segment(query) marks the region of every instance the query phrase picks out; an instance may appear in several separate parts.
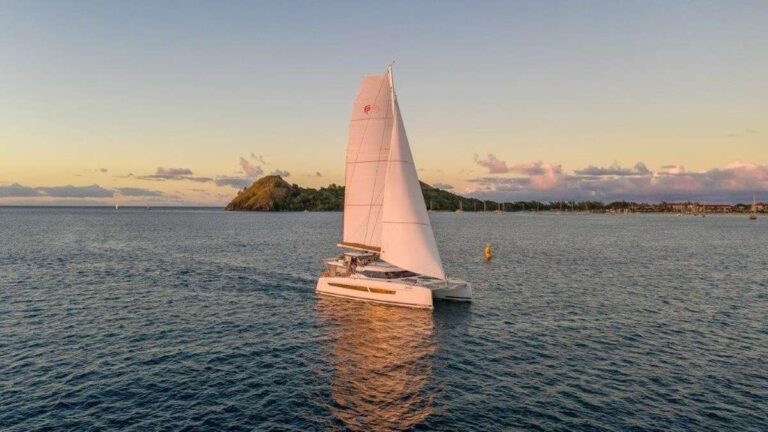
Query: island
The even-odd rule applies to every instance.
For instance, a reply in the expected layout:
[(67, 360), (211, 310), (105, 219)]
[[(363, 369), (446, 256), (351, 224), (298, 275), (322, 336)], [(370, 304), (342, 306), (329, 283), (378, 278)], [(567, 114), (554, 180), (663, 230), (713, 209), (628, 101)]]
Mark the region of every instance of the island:
[[(751, 207), (746, 204), (702, 204), (695, 202), (670, 203), (666, 202), (652, 204), (627, 201), (615, 201), (607, 204), (599, 201), (553, 201), (549, 202), (531, 201), (501, 202), (464, 197), (420, 182), (425, 203), (428, 209), (435, 211), (455, 211), (460, 209), (466, 212), (499, 211), (509, 212), (528, 211), (533, 212), (542, 211), (608, 213), (668, 213), (691, 214), (720, 213), (747, 213)], [(317, 189), (302, 187), (296, 184), (290, 184), (278, 175), (268, 175), (257, 180), (252, 185), (241, 190), (225, 208), (231, 211), (343, 211), (344, 187), (334, 184)], [(768, 212), (768, 204), (758, 203), (755, 210), (759, 213)]]
[[(237, 196), (226, 206), (226, 210), (238, 211), (343, 211), (344, 187), (333, 184), (318, 189), (302, 187), (296, 184), (290, 184), (278, 175), (268, 175), (257, 180), (250, 186), (238, 192)], [(433, 210), (457, 210), (460, 206), (469, 210), (478, 207), (482, 210), (483, 201), (476, 199), (466, 198), (431, 186), (425, 183), (420, 182), (425, 201), (428, 206), (431, 204)], [(486, 201), (486, 207), (495, 209), (497, 205), (494, 201)]]

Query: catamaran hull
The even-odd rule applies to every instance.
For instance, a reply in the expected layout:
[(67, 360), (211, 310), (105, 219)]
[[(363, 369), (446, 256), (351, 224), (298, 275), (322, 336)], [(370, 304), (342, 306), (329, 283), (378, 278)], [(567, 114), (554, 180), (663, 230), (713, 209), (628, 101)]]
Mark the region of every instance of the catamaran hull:
[(457, 281), (449, 280), (446, 288), (436, 289), (432, 293), (434, 298), (446, 300), (472, 302), (472, 287), (470, 283), (462, 281)]
[(318, 281), (316, 291), (320, 294), (378, 303), (417, 308), (433, 308), (433, 299), (472, 302), (472, 287), (470, 283), (458, 280), (450, 280), (446, 283), (436, 281), (435, 286), (429, 287), (417, 286), (394, 282), (386, 282), (368, 279), (344, 277), (333, 277), (321, 276)]
[(320, 294), (378, 303), (408, 307), (429, 309), (433, 309), (432, 291), (428, 288), (390, 282), (383, 282), (374, 280), (345, 277), (324, 277), (319, 278), (316, 291)]

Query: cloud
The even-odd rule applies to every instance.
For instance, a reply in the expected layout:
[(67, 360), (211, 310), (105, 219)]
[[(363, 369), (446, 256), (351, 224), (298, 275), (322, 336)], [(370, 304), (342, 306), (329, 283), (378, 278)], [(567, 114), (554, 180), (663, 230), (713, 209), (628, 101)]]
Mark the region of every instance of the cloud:
[(133, 187), (124, 187), (122, 188), (116, 188), (115, 191), (124, 196), (137, 197), (157, 197), (165, 195), (163, 192), (159, 191)]
[(735, 162), (724, 167), (691, 173), (679, 165), (665, 165), (660, 172), (653, 172), (640, 162), (632, 168), (624, 168), (615, 164), (607, 168), (591, 166), (576, 170), (571, 174), (564, 173), (559, 165), (541, 164), (543, 170), (539, 170), (535, 161), (529, 165), (535, 169), (524, 170), (532, 175), (479, 177), (467, 180), (472, 185), (468, 191), (478, 196), (509, 200), (522, 200), (537, 199), (541, 200), (584, 199), (607, 201), (628, 199), (629, 200), (654, 202), (658, 201), (697, 200), (708, 202), (733, 202), (748, 199), (752, 193), (762, 191), (768, 194), (768, 166), (739, 162)]
[(518, 191), (531, 189), (531, 179), (526, 177), (483, 177), (479, 178), (475, 178), (467, 180), (471, 183), (476, 183), (487, 187), (486, 190), (501, 191)]
[(753, 136), (759, 134), (759, 131), (754, 129), (747, 128), (737, 132), (728, 133), (727, 136), (730, 137)]
[[(209, 180), (221, 187), (230, 187), (240, 189), (251, 185), (256, 179), (264, 174), (263, 165), (268, 165), (262, 156), (251, 152), (248, 159), (242, 156), (239, 157), (240, 172), (244, 175), (221, 175)], [(283, 170), (275, 169), (269, 175), (279, 175), (282, 177), (286, 177), (290, 176), (290, 172)]]
[(271, 172), (270, 175), (276, 175), (282, 177), (288, 177), (291, 175), (289, 171), (277, 169)]
[(114, 192), (97, 185), (83, 186), (74, 186), (70, 185), (47, 187), (30, 187), (21, 185), (17, 183), (13, 183), (10, 185), (4, 186), (0, 186), (0, 197), (45, 197), (68, 198), (102, 198), (114, 196)]
[(158, 167), (155, 175), (159, 177), (170, 178), (177, 178), (187, 176), (193, 174), (191, 170), (187, 168), (170, 168)]
[(185, 180), (202, 183), (211, 182), (213, 181), (213, 178), (209, 177), (203, 177), (187, 176), (189, 177), (184, 177), (183, 180)]
[(316, 177), (322, 177), (322, 174), (318, 171), (316, 171), (314, 175)]
[(455, 188), (453, 186), (449, 184), (443, 183), (438, 182), (438, 183), (433, 184), (433, 187), (444, 190), (451, 190)]
[(479, 155), (475, 154), (474, 159), (475, 163), (488, 169), (489, 174), (500, 174), (509, 172), (509, 168), (505, 161), (500, 160), (493, 154), (489, 153), (486, 160), (479, 159)]
[(669, 164), (661, 166), (661, 170), (656, 173), (657, 175), (672, 174), (680, 174), (685, 172), (685, 167), (681, 165), (676, 165)]
[[(240, 157), (239, 162), (243, 173), (250, 177), (257, 177), (261, 176), (264, 172), (261, 166), (253, 164), (248, 160), (243, 157)], [(259, 156), (259, 160), (263, 161), (263, 157)], [(255, 160), (253, 153), (251, 155)]]
[[(251, 152), (249, 160), (244, 157), (239, 157), (239, 164), (242, 172), (245, 178), (253, 180), (265, 174), (265, 172), (262, 165), (268, 165), (263, 156)], [(228, 185), (238, 184), (243, 183), (236, 177), (229, 177), (223, 176), (221, 181)], [(275, 169), (268, 175), (277, 175), (283, 177), (289, 177), (291, 174), (287, 170)], [(217, 184), (219, 184), (218, 177), (217, 179)]]
[(156, 181), (164, 181), (168, 180), (173, 181), (178, 181), (185, 180), (203, 183), (213, 181), (211, 177), (194, 176), (192, 171), (188, 168), (171, 168), (157, 167), (155, 174), (142, 176), (137, 176), (138, 179)]
[(116, 193), (126, 197), (168, 197), (163, 192), (140, 188), (132, 187), (127, 187), (111, 189), (107, 189), (95, 184), (87, 186), (74, 186), (70, 185), (58, 186), (50, 186), (34, 187), (24, 186), (14, 182), (13, 184), (5, 186), (0, 186), (0, 198), (18, 198), (22, 197), (43, 198), (64, 198), (68, 199), (77, 198), (110, 198), (114, 197)]
[(17, 183), (13, 183), (5, 186), (0, 186), (0, 197), (29, 197), (40, 196), (41, 192), (35, 188), (21, 185)]
[(587, 168), (580, 170), (575, 170), (574, 173), (578, 175), (591, 176), (626, 176), (649, 175), (652, 173), (643, 162), (639, 162), (632, 168), (623, 168), (616, 164), (609, 167), (604, 167), (588, 166)]
[(98, 171), (102, 173), (106, 173), (109, 171), (105, 168), (99, 168)]
[(509, 167), (509, 171), (517, 174), (528, 175), (530, 176), (535, 175), (541, 175), (545, 173), (544, 165), (542, 161), (537, 161), (535, 162), (530, 162), (518, 164)]
[(257, 155), (253, 152), (250, 153), (250, 158), (258, 162), (262, 165), (266, 165), (268, 164), (265, 160), (262, 155)]
[(49, 187), (40, 187), (36, 188), (44, 195), (52, 197), (79, 198), (102, 198), (114, 196), (114, 192), (95, 184), (88, 186), (74, 186), (70, 185)]
[(562, 169), (560, 165), (549, 164), (539, 161), (521, 163), (508, 166), (506, 162), (498, 159), (494, 154), (489, 153), (484, 161), (476, 155), (474, 156), (475, 163), (488, 169), (488, 174), (498, 174), (513, 173), (515, 177), (503, 177), (499, 178), (493, 177), (474, 178), (469, 181), (481, 185), (486, 190), (518, 191), (524, 188), (535, 190), (544, 190), (554, 187), (563, 177)]
[(249, 186), (253, 181), (252, 179), (244, 177), (222, 176), (218, 176), (214, 181), (217, 186), (227, 186), (239, 189)]

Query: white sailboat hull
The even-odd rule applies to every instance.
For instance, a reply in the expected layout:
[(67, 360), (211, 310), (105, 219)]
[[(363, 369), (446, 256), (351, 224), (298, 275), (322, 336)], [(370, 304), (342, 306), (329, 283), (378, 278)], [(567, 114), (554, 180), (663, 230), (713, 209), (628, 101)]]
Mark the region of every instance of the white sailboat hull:
[(320, 294), (393, 305), (432, 309), (434, 298), (471, 301), (471, 284), (446, 278), (425, 204), (421, 187), (397, 100), (390, 65), (385, 75), (368, 76), (363, 79), (354, 103), (350, 123), (346, 160), (344, 212), (341, 248), (355, 250), (326, 261), (327, 270), (318, 280), (316, 291)]
[(337, 277), (321, 276), (318, 281), (316, 291), (319, 294), (384, 304), (415, 308), (432, 309), (434, 298), (457, 301), (472, 301), (472, 291), (471, 284), (463, 281), (454, 280), (442, 281), (437, 280), (423, 286), (395, 280), (379, 280), (361, 277)]
[(449, 279), (446, 288), (436, 289), (432, 290), (433, 298), (455, 301), (459, 301), (472, 302), (472, 288), (471, 284), (467, 282)]
[(428, 288), (387, 281), (381, 281), (364, 278), (344, 277), (320, 277), (318, 281), (316, 291), (321, 294), (379, 303), (418, 308), (424, 308), (429, 309), (433, 308), (432, 291)]

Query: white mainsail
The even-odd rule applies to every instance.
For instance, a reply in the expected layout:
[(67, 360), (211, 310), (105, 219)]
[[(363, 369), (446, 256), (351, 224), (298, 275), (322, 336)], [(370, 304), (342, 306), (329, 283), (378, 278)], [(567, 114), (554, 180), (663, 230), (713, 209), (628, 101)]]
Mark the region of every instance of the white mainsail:
[(390, 69), (389, 76), (392, 110), (394, 114), (394, 124), (391, 129), (391, 138), (385, 183), (382, 213), (381, 254), (382, 259), (401, 268), (420, 274), (441, 279), (446, 279), (426, 208), (412, 155), (400, 113), (395, 93)]
[(342, 246), (357, 248), (373, 251), (379, 251), (381, 247), (381, 218), (383, 194), (393, 123), (390, 77), (386, 74), (379, 76), (370, 76), (364, 77), (354, 103), (350, 124), (346, 160), (345, 192)]

